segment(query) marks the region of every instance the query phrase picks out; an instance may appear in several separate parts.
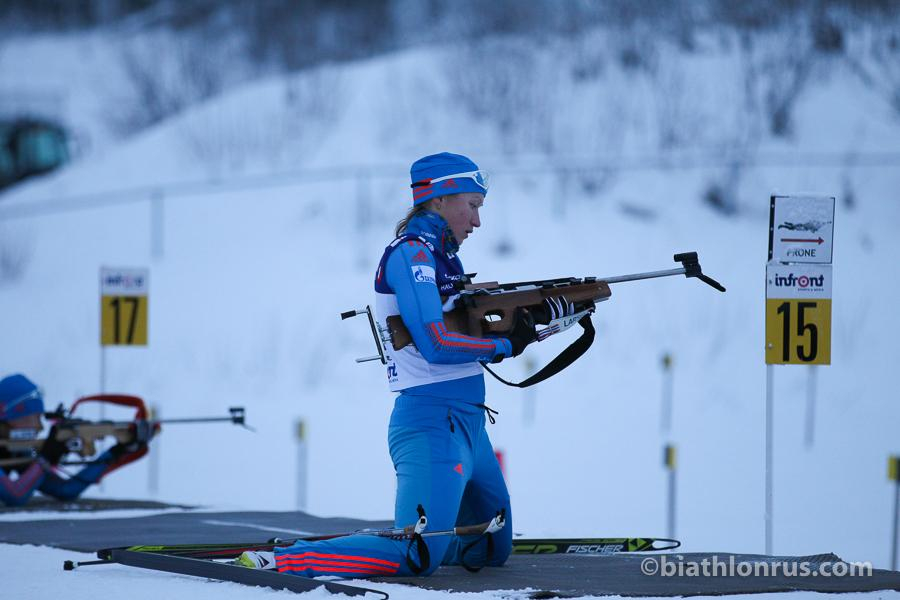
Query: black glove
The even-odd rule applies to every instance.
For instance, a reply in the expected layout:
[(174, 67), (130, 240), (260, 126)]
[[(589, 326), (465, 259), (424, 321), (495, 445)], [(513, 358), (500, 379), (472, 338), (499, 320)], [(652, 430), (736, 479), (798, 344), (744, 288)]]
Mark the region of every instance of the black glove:
[(57, 465), (63, 456), (69, 452), (65, 444), (56, 439), (57, 428), (54, 425), (50, 430), (47, 438), (40, 448), (39, 455), (52, 465)]
[(522, 308), (518, 308), (515, 315), (513, 328), (506, 336), (510, 342), (512, 347), (512, 356), (515, 357), (521, 354), (528, 345), (537, 339), (537, 333), (535, 327), (534, 319), (527, 309)]
[(117, 443), (108, 450), (110, 458), (113, 462), (128, 455), (139, 452), (147, 447), (147, 443), (135, 441), (134, 442), (124, 443)]

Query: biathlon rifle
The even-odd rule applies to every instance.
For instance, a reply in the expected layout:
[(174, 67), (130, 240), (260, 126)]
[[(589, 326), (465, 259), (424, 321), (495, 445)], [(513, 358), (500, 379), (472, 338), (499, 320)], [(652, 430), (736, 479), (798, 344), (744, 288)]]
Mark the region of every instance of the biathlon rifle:
[[(46, 438), (23, 439), (0, 439), (0, 448), (6, 448), (9, 452), (24, 455), (0, 460), (0, 466), (16, 464), (33, 461), (44, 443), (50, 439), (63, 444), (67, 453), (77, 454), (86, 459), (96, 455), (96, 442), (110, 436), (122, 444), (147, 444), (160, 431), (163, 424), (229, 422), (250, 429), (245, 422), (245, 409), (241, 407), (230, 407), (228, 417), (201, 417), (166, 419), (151, 419), (143, 400), (138, 396), (102, 394), (79, 398), (68, 411), (60, 404), (56, 411), (44, 413), (51, 426), (51, 434)], [(135, 408), (134, 418), (129, 421), (115, 421), (109, 420), (93, 421), (72, 416), (77, 408), (86, 403), (104, 403)], [(62, 461), (61, 465), (72, 465), (87, 464), (83, 461)]]
[[(477, 337), (502, 336), (512, 330), (519, 312), (524, 310), (533, 316), (536, 324), (544, 326), (537, 330), (537, 342), (580, 324), (585, 330), (584, 334), (545, 368), (524, 382), (513, 384), (499, 378), (502, 382), (519, 387), (532, 385), (562, 370), (585, 352), (592, 342), (594, 333), (590, 318), (598, 303), (608, 300), (611, 296), (610, 284), (678, 275), (698, 279), (722, 292), (726, 291), (722, 285), (702, 272), (696, 252), (674, 254), (674, 261), (682, 264), (680, 268), (609, 277), (562, 278), (501, 284), (497, 282), (472, 283), (472, 275), (466, 275), (457, 285), (457, 294), (441, 298), (445, 305), (452, 303), (453, 308), (443, 314), (445, 326), (450, 331)], [(357, 358), (356, 362), (380, 361), (387, 365), (386, 351), (396, 351), (414, 343), (411, 335), (400, 316), (388, 316), (385, 327), (375, 320), (370, 305), (366, 307), (341, 313), (342, 320), (366, 313), (379, 355)], [(497, 376), (485, 365), (492, 375)]]

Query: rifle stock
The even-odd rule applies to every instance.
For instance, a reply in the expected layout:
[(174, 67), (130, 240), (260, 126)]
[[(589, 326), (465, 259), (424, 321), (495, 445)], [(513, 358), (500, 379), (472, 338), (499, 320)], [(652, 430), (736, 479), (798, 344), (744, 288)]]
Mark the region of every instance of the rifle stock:
[[(243, 407), (233, 407), (229, 409), (230, 417), (206, 417), (164, 420), (155, 420), (147, 419), (147, 412), (142, 399), (132, 396), (97, 395), (79, 399), (67, 414), (61, 404), (57, 411), (44, 415), (53, 422), (53, 440), (65, 444), (68, 453), (74, 453), (86, 458), (95, 456), (97, 452), (96, 442), (109, 437), (121, 444), (148, 444), (153, 437), (161, 431), (161, 425), (174, 423), (229, 422), (246, 427), (245, 420), (245, 412)], [(71, 417), (72, 410), (83, 401), (103, 401), (108, 399), (115, 404), (126, 405), (136, 408), (136, 418), (131, 421), (93, 421)], [(0, 459), (0, 466), (5, 466), (26, 463), (35, 460), (41, 448), (48, 438), (37, 438), (28, 440), (0, 439), (0, 447), (12, 453), (25, 453), (31, 451), (30, 455)]]
[[(145, 420), (122, 422), (107, 421), (95, 422), (79, 419), (62, 419), (53, 425), (56, 429), (53, 438), (58, 442), (65, 444), (68, 453), (75, 453), (84, 458), (92, 457), (97, 453), (96, 442), (110, 436), (118, 443), (126, 444), (135, 443), (148, 443), (153, 436), (160, 431), (159, 423)], [(30, 440), (0, 440), (0, 447), (6, 448), (13, 453), (21, 453), (31, 451), (31, 456), (14, 457), (0, 460), (0, 466), (18, 464), (32, 461), (48, 438), (37, 438)]]
[[(450, 331), (477, 337), (486, 337), (490, 335), (503, 335), (513, 328), (516, 309), (522, 308), (535, 312), (541, 311), (545, 299), (564, 296), (567, 301), (575, 304), (576, 309), (606, 300), (611, 297), (611, 290), (606, 282), (595, 278), (564, 278), (560, 279), (502, 284), (495, 282), (466, 284), (460, 294), (457, 307), (443, 315), (445, 327)], [(393, 350), (399, 350), (413, 343), (412, 336), (399, 315), (386, 318), (390, 332)]]
[[(532, 313), (536, 324), (546, 325), (543, 329), (536, 330), (538, 342), (578, 324), (585, 330), (582, 336), (542, 370), (520, 384), (511, 384), (499, 378), (504, 383), (524, 388), (541, 381), (563, 369), (584, 353), (593, 341), (594, 330), (589, 318), (597, 303), (611, 298), (610, 284), (680, 275), (697, 279), (721, 292), (727, 291), (720, 283), (703, 273), (696, 252), (674, 254), (673, 261), (682, 264), (679, 268), (609, 277), (566, 278), (503, 284), (495, 282), (481, 283), (458, 283), (458, 295), (441, 298), (443, 305), (453, 298), (455, 308), (443, 313), (444, 326), (450, 331), (476, 337), (502, 336), (512, 330), (517, 309), (525, 309)], [(389, 364), (385, 351), (389, 346), (398, 351), (414, 343), (411, 334), (399, 315), (387, 317), (383, 325), (374, 319), (370, 305), (365, 308), (342, 312), (341, 319), (363, 314), (367, 316), (379, 355), (355, 359), (359, 362), (378, 360), (383, 364)], [(485, 369), (497, 378), (494, 373), (485, 365)], [(548, 298), (561, 300), (548, 302)], [(468, 274), (462, 281), (468, 281)]]

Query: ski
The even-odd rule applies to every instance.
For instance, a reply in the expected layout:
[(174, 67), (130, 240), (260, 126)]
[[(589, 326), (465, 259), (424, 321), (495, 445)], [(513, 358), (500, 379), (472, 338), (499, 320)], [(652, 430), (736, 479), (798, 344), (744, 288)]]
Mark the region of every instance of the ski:
[(512, 554), (566, 554), (609, 555), (624, 552), (645, 552), (671, 550), (677, 548), (681, 545), (680, 541), (666, 538), (562, 538), (556, 539), (520, 538), (513, 540)]
[(300, 593), (323, 587), (331, 593), (353, 596), (363, 596), (369, 593), (375, 594), (386, 600), (390, 597), (386, 592), (329, 581), (322, 581), (294, 575), (283, 574), (273, 570), (253, 569), (235, 565), (190, 557), (168, 555), (151, 552), (141, 552), (118, 548), (98, 551), (97, 557), (105, 561), (146, 569), (238, 583), (246, 585), (265, 587), (277, 590), (287, 590)]
[[(544, 539), (520, 538), (513, 540), (512, 554), (576, 554), (605, 555), (623, 552), (643, 552), (673, 550), (681, 545), (678, 540), (663, 538), (555, 538)], [(275, 539), (264, 543), (257, 542), (239, 543), (209, 544), (157, 545), (131, 546), (127, 550), (139, 552), (151, 552), (177, 556), (187, 556), (200, 559), (235, 558), (245, 551), (272, 551), (275, 547), (289, 545), (299, 539), (310, 541), (329, 539), (349, 534), (328, 534), (288, 540)], [(375, 530), (383, 535), (395, 530)]]
[(426, 526), (427, 520), (423, 515), (417, 524), (401, 528), (371, 529), (363, 529), (349, 532), (314, 535), (297, 538), (285, 539), (275, 538), (265, 542), (162, 545), (137, 545), (123, 549), (134, 552), (145, 552), (203, 559), (217, 559), (234, 558), (246, 551), (271, 551), (278, 547), (289, 546), (298, 541), (320, 541), (355, 535), (369, 535), (394, 539), (411, 539), (415, 533), (424, 538), (447, 535), (468, 536), (480, 535), (487, 532), (493, 533), (503, 527), (505, 522), (505, 513), (498, 515), (490, 521), (470, 526), (461, 526), (445, 530), (427, 531)]

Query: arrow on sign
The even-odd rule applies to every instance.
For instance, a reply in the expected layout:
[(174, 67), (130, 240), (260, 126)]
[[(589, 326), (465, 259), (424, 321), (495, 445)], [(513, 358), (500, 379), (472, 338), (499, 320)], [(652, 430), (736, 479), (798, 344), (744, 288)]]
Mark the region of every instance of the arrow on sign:
[(820, 237), (816, 239), (789, 238), (782, 238), (781, 241), (784, 242), (812, 243), (822, 244), (825, 241)]

